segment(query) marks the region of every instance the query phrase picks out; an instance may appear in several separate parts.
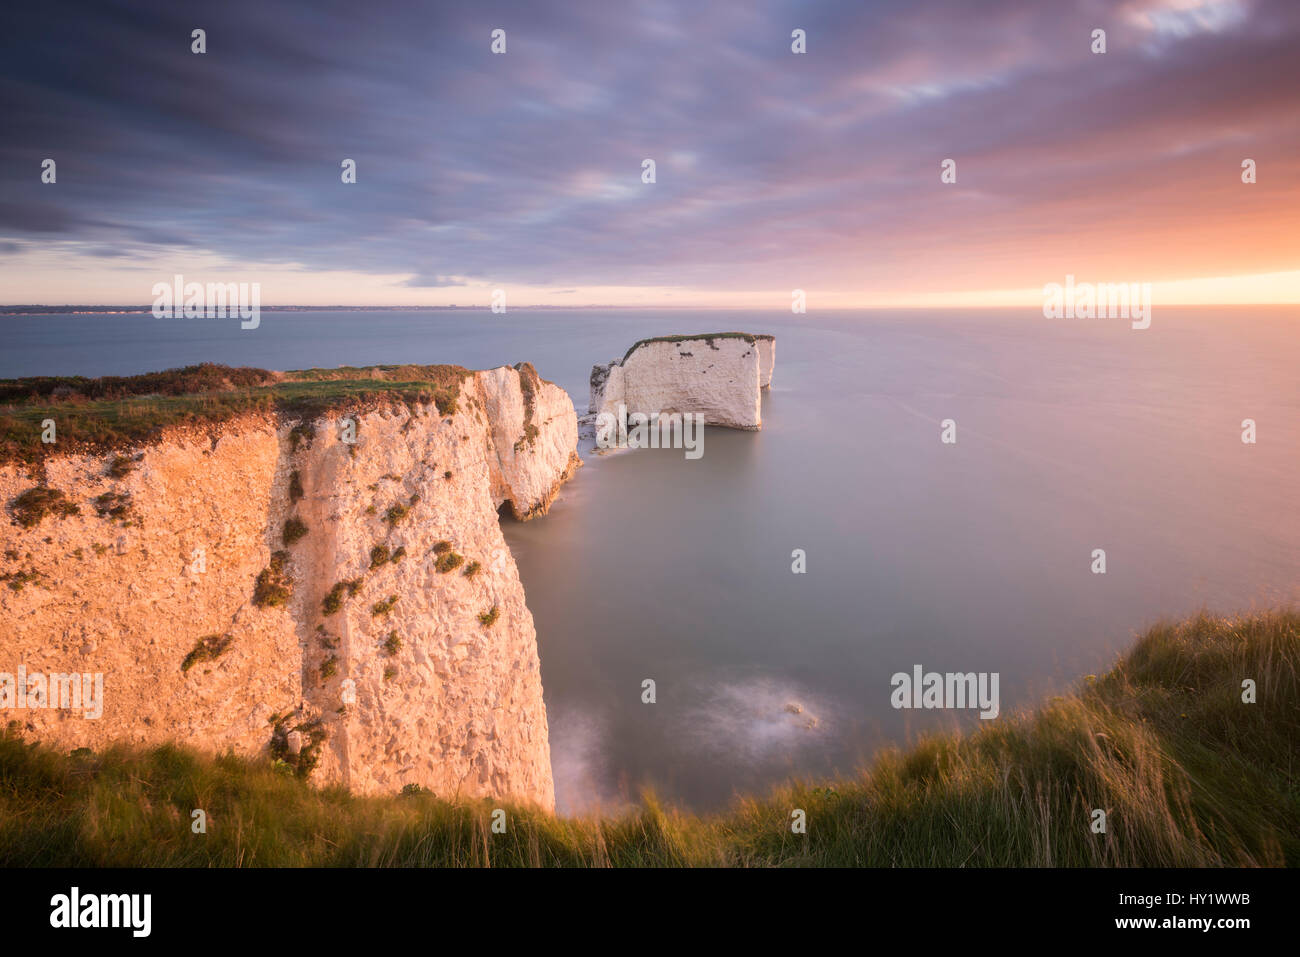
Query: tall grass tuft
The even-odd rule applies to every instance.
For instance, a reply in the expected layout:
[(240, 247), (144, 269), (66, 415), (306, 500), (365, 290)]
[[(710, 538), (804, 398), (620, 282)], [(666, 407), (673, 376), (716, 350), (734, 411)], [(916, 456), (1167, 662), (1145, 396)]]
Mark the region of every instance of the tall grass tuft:
[[(1279, 611), (1234, 619), (1206, 616), (1154, 627), (1105, 675), (1031, 713), (1007, 716), (970, 733), (933, 735), (881, 754), (862, 774), (836, 781), (791, 784), (768, 795), (740, 798), (724, 813), (700, 816), (673, 810), (649, 795), (620, 815), (559, 817), (534, 808), (483, 800), (445, 800), (412, 788), (390, 797), (359, 797), (338, 788), (317, 789), (263, 760), (199, 754), (173, 745), (65, 755), (11, 732), (0, 738), (0, 865), (7, 866), (1093, 866), (1300, 866), (1300, 612)], [(208, 812), (208, 834), (195, 838), (188, 823), (194, 807)], [(1097, 835), (1089, 826), (1094, 809), (1107, 811), (1107, 833)], [(491, 816), (497, 806), (507, 811), (506, 833), (492, 834)], [(806, 812), (807, 833), (791, 833), (793, 809)], [(1243, 680), (1255, 681), (1257, 702), (1242, 702)]]

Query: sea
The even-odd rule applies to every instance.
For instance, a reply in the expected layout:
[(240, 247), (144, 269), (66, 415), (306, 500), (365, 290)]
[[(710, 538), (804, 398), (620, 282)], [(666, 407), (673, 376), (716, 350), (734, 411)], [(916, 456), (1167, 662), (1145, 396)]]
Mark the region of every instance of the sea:
[(263, 312), (256, 330), (232, 320), (156, 319), (149, 315), (0, 317), (0, 376), (130, 374), (207, 362), (281, 369), (417, 362), (486, 368), (528, 360), (586, 413), (590, 367), (622, 355), (640, 337), (735, 330), (776, 335), (776, 363), (759, 433), (706, 427), (701, 457), (666, 448), (600, 454), (584, 443), (585, 463), (546, 516), (525, 524), (502, 519), (536, 622), (560, 811), (614, 810), (649, 793), (674, 806), (705, 812), (794, 779), (823, 781), (856, 773), (881, 749), (936, 731), (974, 727), (984, 720), (975, 709), (899, 708), (893, 675), (914, 672), (997, 674), (1000, 719), (1034, 706), (1105, 670), (1151, 625), (1204, 611), (1227, 614), (1300, 603), (1300, 309), (1293, 307), (1157, 307), (1146, 330), (1112, 319), (1045, 319), (1038, 310), (768, 312), (600, 309)]

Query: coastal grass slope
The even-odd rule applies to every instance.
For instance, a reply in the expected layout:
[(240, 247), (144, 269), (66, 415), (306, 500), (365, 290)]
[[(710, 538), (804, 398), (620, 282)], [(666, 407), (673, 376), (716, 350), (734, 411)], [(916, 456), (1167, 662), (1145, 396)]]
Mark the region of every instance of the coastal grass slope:
[[(971, 733), (928, 736), (908, 748), (886, 751), (857, 778), (786, 787), (767, 796), (740, 799), (724, 814), (699, 816), (673, 811), (649, 796), (633, 811), (617, 816), (564, 818), (508, 805), (506, 833), (491, 833), (492, 801), (447, 802), (423, 793), (361, 798), (338, 789), (316, 790), (265, 761), (203, 756), (173, 747), (63, 754), (26, 740), (13, 725), (0, 742), (0, 866), (970, 866), (1300, 866), (1300, 612), (1284, 610), (1231, 619), (1206, 615), (1154, 627), (1104, 676), (1085, 679), (1074, 694), (1051, 699), (1035, 712), (1006, 717)], [(791, 810), (807, 812), (807, 834), (790, 833)], [(192, 810), (207, 811), (207, 834), (191, 833)], [(1106, 834), (1090, 829), (1094, 809), (1107, 811)], [(1243, 680), (1255, 681), (1257, 702), (1242, 702)]]
[[(435, 403), (442, 414), (454, 413), (461, 384), (470, 371), (454, 365), (388, 365), (281, 371), (207, 364), (133, 376), (92, 378), (76, 377), (40, 377), (0, 380), (0, 462), (38, 463), (44, 456), (70, 451), (103, 451), (160, 439), (166, 430), (178, 427), (207, 428), (241, 415), (258, 414), (308, 418), (330, 409), (356, 411), (382, 402)], [(53, 421), (58, 433), (56, 443), (42, 443), (43, 422)]]

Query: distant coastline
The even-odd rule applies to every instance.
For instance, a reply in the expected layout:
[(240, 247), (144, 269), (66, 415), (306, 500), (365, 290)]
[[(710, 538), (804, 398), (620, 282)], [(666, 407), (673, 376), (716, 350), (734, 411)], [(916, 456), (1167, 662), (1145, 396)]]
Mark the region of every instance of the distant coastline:
[[(789, 315), (787, 308), (769, 307), (681, 304), (525, 304), (509, 306), (511, 312), (572, 312), (589, 311), (612, 312), (674, 312), (767, 313)], [(1042, 318), (1038, 307), (1019, 302), (988, 305), (955, 305), (880, 304), (828, 307), (817, 311), (828, 314), (871, 313), (959, 313), (966, 314), (1019, 312), (1037, 321)], [(81, 315), (151, 315), (153, 305), (76, 305), (0, 304), (0, 318)], [(471, 304), (381, 306), (373, 305), (298, 305), (260, 306), (260, 311), (271, 313), (320, 312), (390, 312), (395, 313), (456, 311), (466, 313), (490, 312), (490, 304)], [(1286, 302), (1260, 303), (1190, 303), (1161, 301), (1160, 306), (1185, 310), (1247, 310), (1295, 308), (1298, 303)]]
[[(0, 305), (0, 316), (81, 315), (119, 315), (152, 314), (153, 305)], [(346, 311), (367, 312), (383, 311), (390, 312), (413, 312), (438, 310), (479, 311), (488, 310), (488, 305), (466, 305), (450, 304), (444, 305), (382, 306), (362, 305), (335, 305), (313, 306), (302, 305), (260, 306), (262, 312), (342, 312)], [(511, 307), (521, 311), (547, 310), (564, 311), (586, 310), (639, 309), (648, 307), (597, 304), (589, 305), (564, 305), (535, 304)], [(684, 307), (653, 307), (658, 308), (688, 308)]]

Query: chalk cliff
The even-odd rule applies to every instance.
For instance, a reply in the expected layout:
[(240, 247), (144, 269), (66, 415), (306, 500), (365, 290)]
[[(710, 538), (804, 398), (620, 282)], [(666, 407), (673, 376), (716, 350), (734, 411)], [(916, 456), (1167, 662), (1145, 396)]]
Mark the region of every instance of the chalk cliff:
[(535, 631), (517, 569), (500, 530), (498, 508), (505, 505), (520, 519), (542, 514), (578, 465), (575, 412), (566, 393), (524, 365), (465, 374), (452, 411), (431, 402), (378, 400), (349, 412), (326, 409), (304, 417), (252, 411), (210, 428), (171, 428), (162, 439), (125, 450), (47, 456), (39, 466), (0, 465), (0, 497), (11, 519), (0, 526), (0, 673), (103, 673), (103, 717), (55, 707), (0, 710), (0, 719), (23, 723), (35, 738), (69, 748), (175, 740), (213, 751), (268, 752), (319, 784), (339, 783), (361, 793), (389, 793), (416, 784), (446, 795), (510, 797), (553, 808), (554, 795)]
[(773, 336), (733, 332), (648, 339), (634, 344), (622, 358), (592, 368), (589, 412), (617, 414), (620, 403), (629, 413), (653, 414), (688, 413), (703, 414), (705, 424), (751, 430), (762, 428), (760, 391), (770, 385), (774, 362), (775, 342)]
[(774, 369), (775, 355), (775, 337), (771, 335), (756, 335), (755, 338), (758, 351), (760, 368), (759, 372), (761, 389), (769, 389)]

